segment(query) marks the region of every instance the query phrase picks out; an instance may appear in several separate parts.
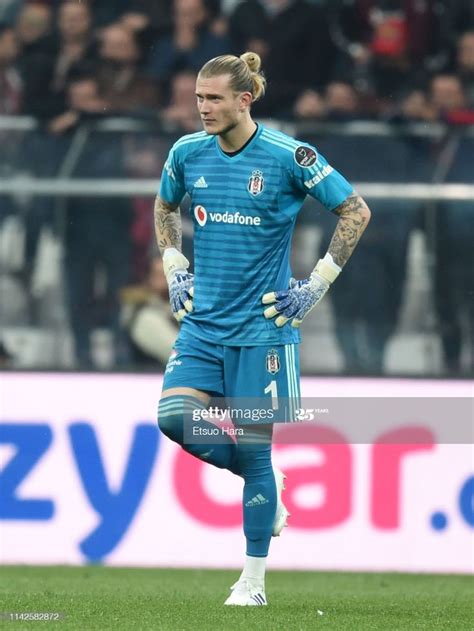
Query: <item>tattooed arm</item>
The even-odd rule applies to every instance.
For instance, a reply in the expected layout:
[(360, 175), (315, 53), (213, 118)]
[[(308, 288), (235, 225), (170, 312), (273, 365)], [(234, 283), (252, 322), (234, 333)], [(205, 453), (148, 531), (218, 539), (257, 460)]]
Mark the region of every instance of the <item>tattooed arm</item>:
[(182, 238), (182, 231), (179, 204), (167, 202), (158, 196), (155, 202), (154, 213), (155, 229), (158, 246), (163, 259), (164, 271), (168, 284), (172, 311), (175, 318), (180, 321), (193, 310), (194, 276), (188, 272), (189, 262), (181, 252)]
[(365, 202), (361, 197), (354, 193), (347, 198), (335, 211), (339, 218), (337, 225), (329, 246), (328, 252), (332, 257), (335, 264), (342, 268), (350, 257), (367, 225), (370, 220), (371, 214), (370, 210)]
[(167, 202), (158, 196), (156, 197), (154, 209), (154, 218), (156, 238), (159, 249), (162, 257), (166, 248), (174, 248), (181, 251), (182, 236), (181, 219), (179, 205)]
[(363, 199), (354, 193), (347, 198), (335, 211), (339, 219), (328, 250), (324, 258), (319, 260), (309, 278), (301, 281), (290, 279), (289, 288), (282, 291), (273, 291), (263, 295), (262, 299), (263, 305), (272, 305), (264, 308), (264, 316), (270, 319), (274, 318), (274, 322), (277, 327), (281, 327), (291, 320), (291, 327), (298, 328), (308, 313), (319, 303), (339, 274), (343, 266), (350, 257), (370, 219), (371, 213)]

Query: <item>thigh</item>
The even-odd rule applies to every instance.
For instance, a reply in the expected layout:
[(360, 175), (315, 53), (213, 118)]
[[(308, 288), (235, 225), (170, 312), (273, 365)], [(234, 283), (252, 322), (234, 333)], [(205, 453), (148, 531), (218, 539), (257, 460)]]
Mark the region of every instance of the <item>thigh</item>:
[(190, 388), (216, 396), (224, 396), (222, 347), (213, 345), (207, 342), (195, 339), (191, 340), (183, 340), (179, 334), (165, 369), (163, 385), (163, 391), (178, 388)]
[(286, 345), (272, 345), (257, 347), (224, 347), (224, 390), (226, 398), (235, 399), (237, 407), (248, 406), (264, 409), (270, 408), (279, 412), (275, 414), (275, 420), (282, 421), (293, 421), (295, 409), (299, 407), (300, 391), (299, 344), (288, 344)]

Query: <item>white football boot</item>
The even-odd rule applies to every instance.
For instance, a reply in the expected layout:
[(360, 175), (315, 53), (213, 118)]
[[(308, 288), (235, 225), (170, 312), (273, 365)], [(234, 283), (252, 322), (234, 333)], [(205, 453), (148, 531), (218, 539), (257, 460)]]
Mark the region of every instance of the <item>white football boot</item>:
[(266, 606), (267, 604), (264, 587), (262, 586), (256, 586), (246, 579), (241, 579), (231, 587), (231, 593), (223, 605), (240, 606)]
[(286, 475), (281, 470), (274, 466), (273, 469), (277, 492), (277, 506), (273, 525), (272, 536), (276, 537), (280, 535), (284, 527), (288, 526), (287, 520), (290, 514), (281, 500), (282, 492), (285, 488), (284, 481), (286, 479)]

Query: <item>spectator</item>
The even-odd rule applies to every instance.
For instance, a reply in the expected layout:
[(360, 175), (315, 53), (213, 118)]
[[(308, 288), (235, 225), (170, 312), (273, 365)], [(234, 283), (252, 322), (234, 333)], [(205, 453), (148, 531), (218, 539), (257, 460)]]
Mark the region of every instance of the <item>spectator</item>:
[[(149, 196), (144, 195), (131, 198), (133, 213), (130, 233), (132, 250), (132, 267), (131, 282), (141, 281), (147, 276), (149, 265), (149, 253), (152, 246), (155, 242), (154, 217), (154, 202)], [(161, 171), (169, 145), (169, 141), (162, 137), (151, 136), (144, 139), (142, 135), (128, 136), (125, 145), (126, 167), (126, 176), (134, 179), (145, 178), (156, 178), (156, 174)]]
[(35, 46), (51, 33), (53, 17), (51, 8), (47, 5), (37, 2), (32, 2), (24, 5), (18, 16), (15, 26), (17, 36), (22, 49), (23, 54), (33, 51)]
[(326, 86), (325, 95), (325, 99), (326, 119), (337, 121), (353, 120), (361, 117), (359, 97), (355, 89), (351, 84), (340, 81), (333, 81)]
[[(64, 244), (65, 248), (65, 262), (64, 266), (68, 309), (74, 341), (76, 361), (79, 366), (85, 368), (93, 368), (89, 335), (99, 326), (108, 328), (114, 336), (115, 361), (118, 365), (127, 362), (127, 349), (119, 325), (118, 290), (128, 282), (131, 268), (130, 245), (131, 208), (129, 199), (111, 197), (68, 198), (66, 202), (66, 214)], [(50, 132), (56, 135), (59, 144), (83, 117), (103, 115), (106, 103), (100, 94), (97, 78), (93, 75), (79, 74), (70, 79), (67, 87), (66, 110), (50, 122)], [(76, 157), (76, 164), (72, 176), (82, 178), (122, 178), (125, 174), (121, 138), (113, 135), (98, 135), (91, 137)]]
[(79, 75), (70, 80), (67, 91), (67, 110), (63, 113), (51, 120), (48, 127), (50, 132), (54, 134), (61, 134), (69, 130), (80, 122), (81, 116), (96, 115), (103, 115), (106, 109), (106, 103), (99, 93), (99, 88), (96, 78), (92, 75)]
[(58, 92), (65, 87), (69, 72), (73, 67), (89, 58), (95, 58), (95, 47), (93, 39), (92, 18), (89, 5), (85, 2), (78, 3), (77, 0), (64, 0), (58, 10), (58, 21), (59, 39), (53, 79), (53, 89)]
[(163, 269), (162, 257), (154, 256), (150, 262), (146, 281), (143, 285), (125, 287), (121, 292), (122, 312), (122, 321), (130, 337), (135, 360), (142, 364), (148, 364), (154, 368), (158, 367), (164, 370), (178, 333), (178, 326), (171, 313), (169, 305), (168, 288)]
[(154, 83), (141, 72), (139, 66), (141, 55), (135, 33), (119, 24), (115, 24), (103, 30), (102, 34), (99, 54), (100, 58), (97, 71), (101, 94), (107, 102), (109, 112), (137, 112), (155, 108), (158, 103), (158, 90)]
[(148, 0), (132, 0), (128, 10), (125, 12), (120, 21), (123, 26), (132, 30), (138, 35), (145, 50), (150, 50), (154, 41), (172, 31), (172, 0), (160, 0), (152, 2)]
[[(13, 28), (6, 24), (0, 24), (0, 116), (17, 114), (21, 113), (22, 95), (22, 82), (16, 64), (18, 53), (18, 46)], [(21, 154), (18, 150), (19, 146), (18, 137), (7, 130), (0, 130), (0, 174), (7, 176), (22, 163)], [(10, 215), (18, 214), (18, 205), (12, 197), (0, 194), (0, 231), (3, 227), (3, 220)]]
[(174, 0), (173, 7), (173, 30), (171, 34), (162, 37), (157, 40), (150, 57), (149, 64), (150, 75), (163, 85), (167, 85), (175, 73), (181, 70), (192, 70), (197, 72), (207, 60), (216, 56), (228, 53), (230, 44), (226, 36), (215, 34), (211, 29), (211, 15), (203, 0)]
[(294, 108), (294, 115), (300, 119), (321, 119), (335, 121), (343, 121), (352, 120), (360, 116), (360, 106), (358, 94), (351, 84), (340, 81), (335, 81), (328, 84), (324, 92), (324, 96), (320, 96), (319, 93), (313, 90), (306, 90), (298, 99)]
[[(267, 79), (267, 90), (265, 99), (255, 104), (255, 114), (262, 116), (291, 116), (298, 95), (305, 93), (308, 89), (319, 90), (330, 80), (335, 51), (329, 36), (328, 22), (325, 11), (303, 0), (245, 0), (235, 8), (230, 18), (230, 32), (234, 41), (234, 48), (240, 47), (239, 54), (244, 50), (254, 50), (261, 55)], [(310, 112), (315, 116), (318, 108), (314, 94), (307, 98), (302, 110), (307, 117)]]
[[(474, 286), (473, 277), (474, 259), (472, 246), (474, 235), (472, 216), (472, 201), (446, 201), (439, 204), (434, 219), (436, 228), (435, 237), (435, 253), (434, 296), (443, 349), (446, 370), (449, 376), (457, 376), (466, 368), (472, 374), (474, 367)], [(464, 33), (459, 42), (458, 55), (458, 75), (445, 74), (434, 77), (431, 84), (431, 100), (437, 116), (451, 123), (466, 124), (474, 124), (474, 110), (463, 88), (462, 77), (467, 78), (472, 59), (474, 32)], [(445, 181), (449, 183), (474, 183), (472, 163), (473, 147), (472, 140), (467, 136), (456, 139), (456, 153), (452, 155)]]
[(474, 124), (474, 110), (469, 109), (466, 96), (460, 78), (453, 74), (442, 74), (434, 77), (431, 82), (430, 91), (430, 104), (433, 109), (435, 117), (439, 120), (444, 120), (449, 123), (458, 124)]
[(57, 22), (58, 33), (42, 41), (33, 55), (29, 56), (24, 64), (25, 90), (25, 101), (27, 105), (27, 113), (41, 117), (51, 118), (65, 111), (66, 85), (71, 74), (79, 67), (85, 64), (92, 64), (96, 57), (96, 50), (92, 26), (92, 20), (89, 5), (85, 2), (77, 2), (77, 0), (65, 0), (58, 9)]
[[(74, 341), (77, 362), (84, 368), (92, 367), (90, 335), (96, 327), (105, 327), (114, 334), (115, 364), (122, 365), (128, 361), (127, 348), (119, 323), (119, 289), (129, 283), (131, 266), (131, 247), (130, 228), (132, 215), (130, 201), (122, 197), (114, 197), (110, 190), (110, 196), (81, 198), (69, 197), (67, 201), (65, 240), (65, 275), (69, 314)], [(78, 178), (125, 178), (124, 152), (121, 138), (111, 134), (97, 134), (85, 145), (72, 175)], [(80, 95), (86, 102), (95, 100), (96, 95), (84, 95), (85, 89), (82, 85)]]
[(368, 96), (366, 107), (376, 113), (384, 110), (405, 93), (430, 65), (432, 58), (439, 54), (441, 42), (439, 17), (434, 9), (434, 3), (416, 0), (347, 0), (337, 13), (333, 30), (333, 36), (342, 53), (338, 65), (338, 75), (346, 79), (353, 79), (357, 88)]
[[(405, 208), (401, 211), (399, 202), (380, 200), (377, 203), (378, 212), (374, 213), (370, 228), (358, 248), (355, 261), (351, 260), (344, 270), (344, 278), (338, 279), (331, 296), (334, 307), (335, 333), (344, 357), (346, 371), (352, 374), (363, 373), (383, 375), (385, 366), (385, 351), (388, 343), (396, 328), (400, 311), (407, 270), (407, 252), (410, 235), (416, 220), (416, 213)], [(390, 247), (387, 247), (386, 235), (390, 235)]]
[(456, 68), (457, 74), (461, 81), (464, 89), (469, 107), (474, 109), (474, 30), (465, 32), (460, 38), (458, 42), (457, 55), (457, 64)]
[[(124, 13), (128, 10), (130, 4), (130, 0), (74, 0), (79, 3), (87, 2), (91, 15), (92, 22), (95, 28), (100, 29), (109, 25), (119, 20)], [(39, 0), (42, 2), (52, 7), (55, 11), (59, 9), (65, 0)]]
[(434, 121), (436, 114), (429, 102), (426, 93), (421, 89), (414, 89), (405, 96), (401, 98), (400, 102), (396, 105), (395, 109), (390, 112), (390, 116), (391, 120), (398, 120), (410, 122)]
[(293, 113), (294, 117), (301, 120), (320, 119), (324, 118), (326, 111), (324, 99), (315, 89), (307, 89), (300, 94), (293, 107)]
[(172, 127), (177, 128), (183, 132), (193, 132), (201, 129), (202, 125), (196, 105), (196, 96), (195, 92), (196, 82), (196, 74), (191, 71), (182, 71), (174, 76), (171, 83), (171, 95), (169, 103), (167, 107), (161, 111), (161, 119)]
[[(474, 279), (472, 271), (474, 267), (474, 223), (472, 219), (472, 202), (468, 201), (446, 202), (440, 204), (434, 217), (436, 224), (435, 242), (434, 299), (438, 324), (441, 337), (445, 369), (448, 376), (455, 377), (462, 374), (464, 367), (472, 377), (474, 372)], [(471, 172), (463, 174), (462, 181), (474, 183), (472, 164), (472, 143), (462, 147), (451, 173), (447, 178), (449, 182), (462, 180), (459, 174), (460, 168)], [(465, 165), (459, 166), (459, 161), (463, 161)]]
[(18, 53), (18, 47), (15, 33), (12, 27), (5, 25), (0, 25), (0, 115), (13, 114), (19, 114), (21, 110), (22, 96), (22, 82), (16, 64)]
[(100, 29), (108, 26), (118, 21), (128, 9), (130, 4), (130, 0), (113, 0), (113, 3), (109, 0), (90, 0), (90, 6), (94, 27)]

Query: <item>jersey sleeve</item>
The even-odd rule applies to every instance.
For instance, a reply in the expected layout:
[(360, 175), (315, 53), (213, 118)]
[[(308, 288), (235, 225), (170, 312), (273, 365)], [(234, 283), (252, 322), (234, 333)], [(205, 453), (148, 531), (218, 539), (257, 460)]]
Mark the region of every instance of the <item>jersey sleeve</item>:
[(186, 192), (185, 187), (184, 177), (183, 158), (180, 154), (179, 149), (175, 146), (173, 146), (164, 165), (160, 183), (159, 196), (164, 200), (170, 203), (180, 203)]
[(317, 152), (317, 150), (309, 145), (300, 145), (294, 152), (293, 156), (292, 173), (293, 182), (298, 190), (310, 195), (317, 200), (329, 210), (333, 210), (346, 200), (348, 196), (354, 192), (352, 185), (336, 170), (332, 167), (322, 155)]

